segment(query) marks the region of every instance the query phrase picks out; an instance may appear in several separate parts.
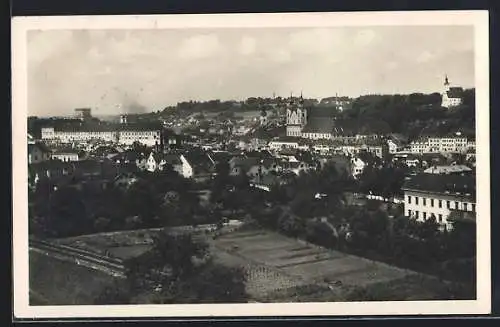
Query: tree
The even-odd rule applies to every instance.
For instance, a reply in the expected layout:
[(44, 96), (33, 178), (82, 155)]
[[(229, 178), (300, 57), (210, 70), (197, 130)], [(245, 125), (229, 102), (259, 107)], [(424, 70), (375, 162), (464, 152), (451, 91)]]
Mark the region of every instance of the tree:
[(116, 303), (136, 303), (140, 298), (141, 304), (145, 301), (164, 304), (171, 303), (216, 303), (247, 302), (247, 295), (245, 289), (245, 272), (239, 267), (229, 268), (216, 263), (210, 255), (207, 244), (200, 242), (194, 241), (190, 235), (172, 235), (166, 232), (158, 235), (154, 240), (152, 249), (141, 256), (128, 260), (125, 264), (127, 268), (126, 281), (119, 290), (105, 289), (104, 294), (97, 299), (101, 304), (107, 300)]

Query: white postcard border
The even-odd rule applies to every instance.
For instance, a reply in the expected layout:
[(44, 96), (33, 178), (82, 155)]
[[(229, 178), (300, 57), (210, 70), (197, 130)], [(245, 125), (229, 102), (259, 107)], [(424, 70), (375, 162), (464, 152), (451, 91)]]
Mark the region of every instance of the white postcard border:
[[(12, 155), (13, 171), (13, 265), (14, 289), (14, 317), (19, 318), (47, 318), (162, 317), (221, 317), (244, 316), (322, 316), (392, 315), (455, 314), (461, 315), (490, 313), (491, 303), (490, 222), (489, 89), (489, 24), (487, 11), (417, 11), (413, 12), (370, 12), (258, 14), (173, 15), (117, 16), (86, 16), (14, 17), (12, 22), (12, 121), (13, 151)], [(26, 145), (27, 125), (27, 82), (26, 35), (28, 30), (69, 29), (142, 29), (165, 28), (244, 28), (277, 27), (392, 26), (398, 25), (431, 26), (446, 25), (475, 25), (476, 138), (477, 154), (477, 215), (482, 218), (477, 220), (477, 301), (432, 301), (301, 303), (153, 305), (86, 306), (29, 306), (29, 299), (27, 179), (27, 149)]]

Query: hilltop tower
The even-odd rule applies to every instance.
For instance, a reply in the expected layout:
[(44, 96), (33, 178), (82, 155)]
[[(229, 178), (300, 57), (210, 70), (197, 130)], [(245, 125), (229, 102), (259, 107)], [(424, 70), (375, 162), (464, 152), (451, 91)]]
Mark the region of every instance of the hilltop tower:
[(445, 75), (445, 79), (443, 85), (443, 90), (441, 94), (442, 98), (442, 101), (441, 106), (447, 108), (449, 108), (457, 106), (461, 104), (462, 100), (463, 88), (459, 87), (451, 87), (449, 80), (447, 75)]

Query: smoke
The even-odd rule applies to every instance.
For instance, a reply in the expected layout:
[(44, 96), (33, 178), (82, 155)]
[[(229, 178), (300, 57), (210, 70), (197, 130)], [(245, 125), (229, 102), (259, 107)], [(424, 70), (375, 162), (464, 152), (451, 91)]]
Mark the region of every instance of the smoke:
[(124, 114), (141, 114), (146, 113), (148, 112), (148, 108), (138, 102), (139, 101), (133, 100), (129, 100), (129, 101), (123, 104), (122, 109)]
[(129, 93), (125, 92), (119, 92), (121, 93), (120, 98), (120, 110), (119, 114), (141, 114), (146, 113), (149, 111), (147, 107), (141, 104), (139, 100), (139, 95), (130, 95)]

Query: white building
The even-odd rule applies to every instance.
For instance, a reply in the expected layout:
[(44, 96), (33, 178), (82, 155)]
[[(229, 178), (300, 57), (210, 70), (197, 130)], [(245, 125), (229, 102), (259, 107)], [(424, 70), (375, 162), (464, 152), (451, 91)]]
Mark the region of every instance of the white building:
[(444, 227), (445, 225), (448, 229), (452, 228), (452, 223), (448, 218), (453, 211), (471, 213), (475, 214), (476, 210), (475, 191), (475, 176), (446, 175), (420, 174), (412, 178), (406, 182), (403, 188), (404, 192), (404, 212), (406, 216), (415, 218), (420, 221), (424, 221), (432, 216), (436, 217), (436, 221)]
[(51, 157), (51, 158), (55, 160), (59, 160), (65, 162), (70, 162), (79, 161), (80, 159), (80, 157), (78, 153), (77, 152), (69, 151), (58, 151), (54, 153), (53, 153)]
[(32, 164), (41, 162), (49, 160), (51, 157), (51, 153), (50, 149), (44, 144), (39, 142), (32, 141), (34, 142), (29, 141), (28, 146), (28, 164)]
[(409, 149), (411, 153), (417, 154), (430, 153), (464, 153), (467, 151), (468, 145), (467, 137), (463, 136), (459, 133), (451, 136), (443, 137), (429, 137), (416, 140), (410, 143)]
[(464, 165), (441, 165), (439, 166), (432, 166), (423, 171), (425, 172), (423, 173), (434, 174), (456, 174), (467, 173), (472, 171), (472, 169)]
[(158, 143), (160, 143), (161, 132), (161, 128), (148, 127), (137, 125), (122, 125), (124, 124), (116, 126), (112, 125), (80, 126), (72, 128), (56, 129), (53, 127), (46, 127), (41, 129), (42, 140), (56, 140), (62, 143), (82, 142), (85, 141), (98, 140), (108, 142), (113, 142), (125, 145), (130, 145), (137, 141), (148, 146), (153, 146)]
[(360, 175), (361, 175), (363, 171), (367, 164), (363, 160), (358, 157), (355, 157), (350, 160), (351, 165), (351, 173), (354, 178), (356, 178)]
[(444, 89), (442, 93), (442, 101), (441, 106), (447, 108), (451, 108), (460, 105), (463, 101), (462, 97), (463, 93), (463, 88), (459, 87), (451, 87), (447, 76), (446, 75), (444, 85)]
[(299, 148), (299, 144), (298, 142), (282, 140), (274, 140), (268, 143), (269, 150), (278, 151), (284, 149), (295, 149)]

